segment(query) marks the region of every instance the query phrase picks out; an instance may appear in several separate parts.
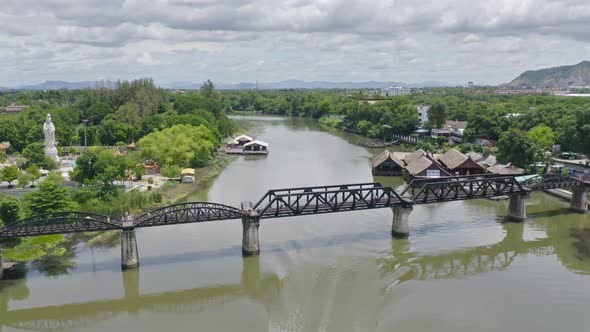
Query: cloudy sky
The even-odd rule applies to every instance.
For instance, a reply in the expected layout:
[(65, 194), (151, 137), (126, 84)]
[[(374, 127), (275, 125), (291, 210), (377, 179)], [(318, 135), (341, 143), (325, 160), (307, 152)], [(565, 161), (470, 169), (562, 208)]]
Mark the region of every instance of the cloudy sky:
[(152, 77), (159, 83), (186, 81), (199, 82), (209, 78), (215, 81), (230, 83), (259, 81), (264, 82), (290, 79), (343, 81), (392, 80), (411, 83), (431, 80), (458, 83), (469, 81), (491, 84), (507, 82), (523, 71), (590, 60), (590, 0), (422, 0), (144, 0), (0, 0), (0, 86), (13, 86), (55, 79), (72, 81), (145, 77)]

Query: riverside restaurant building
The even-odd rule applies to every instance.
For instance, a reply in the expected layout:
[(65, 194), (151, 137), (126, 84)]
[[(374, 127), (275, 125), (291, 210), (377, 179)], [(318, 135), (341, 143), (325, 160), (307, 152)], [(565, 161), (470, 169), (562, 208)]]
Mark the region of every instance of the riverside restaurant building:
[(245, 135), (241, 135), (229, 141), (226, 146), (225, 151), (226, 154), (238, 154), (261, 155), (267, 155), (269, 152), (269, 143), (258, 140), (253, 140), (252, 137)]
[(257, 140), (244, 144), (243, 154), (258, 154), (267, 155), (269, 152), (268, 148), (269, 144), (265, 142)]
[(399, 159), (395, 156), (389, 150), (385, 150), (373, 159), (372, 165), (373, 165), (372, 171), (372, 175), (377, 176), (401, 176), (403, 173), (405, 165), (403, 161)]

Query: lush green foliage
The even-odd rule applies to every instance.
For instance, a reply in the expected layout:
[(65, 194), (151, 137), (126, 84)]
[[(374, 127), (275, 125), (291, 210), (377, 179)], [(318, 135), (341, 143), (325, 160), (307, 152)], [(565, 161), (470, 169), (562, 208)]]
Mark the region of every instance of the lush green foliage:
[(52, 175), (41, 182), (38, 191), (33, 191), (25, 195), (24, 203), (28, 210), (30, 215), (67, 210), (73, 205), (68, 190), (62, 187), (63, 179), (60, 179), (57, 175)]
[(428, 116), (430, 124), (429, 125), (436, 128), (441, 128), (447, 119), (448, 113), (448, 109), (447, 105), (441, 102), (437, 102), (429, 109)]
[[(196, 127), (189, 125), (176, 125), (150, 134), (141, 139), (138, 143), (142, 156), (148, 159), (152, 159), (158, 162), (163, 168), (168, 167), (173, 167), (204, 166), (211, 156), (215, 147), (219, 146), (219, 141), (212, 131), (203, 125)], [(173, 175), (178, 177), (178, 174)]]
[[(206, 126), (218, 140), (236, 130), (225, 114), (234, 111), (247, 111), (317, 118), (326, 125), (353, 131), (373, 138), (390, 139), (392, 133), (409, 135), (418, 125), (416, 105), (430, 105), (430, 125), (438, 125), (447, 120), (469, 121), (464, 134), (465, 141), (472, 141), (479, 137), (498, 139), (508, 130), (514, 128), (527, 132), (538, 126), (547, 126), (553, 131), (554, 143), (562, 145), (562, 150), (590, 153), (590, 99), (540, 95), (533, 96), (493, 94), (494, 88), (481, 88), (477, 93), (473, 89), (447, 88), (429, 89), (418, 91), (410, 96), (390, 97), (369, 94), (368, 91), (322, 90), (231, 91), (217, 92), (210, 81), (204, 83), (200, 91), (177, 94), (156, 87), (149, 78), (129, 82), (119, 82), (114, 90), (102, 88), (76, 91), (37, 91), (0, 94), (0, 105), (16, 102), (33, 105), (19, 114), (4, 115), (0, 125), (0, 141), (13, 141), (12, 151), (22, 151), (28, 147), (27, 155), (36, 160), (32, 163), (45, 168), (40, 146), (28, 146), (43, 140), (41, 124), (47, 113), (52, 113), (60, 146), (84, 142), (82, 119), (88, 119), (87, 136), (88, 144), (114, 145), (140, 139), (153, 132), (177, 125)], [(534, 144), (547, 149), (546, 143)], [(174, 168), (165, 164), (164, 169)]]
[(50, 235), (46, 236), (42, 236), (30, 237), (18, 239), (18, 242), (13, 244), (5, 249), (4, 253), (7, 259), (14, 261), (21, 262), (33, 261), (34, 265), (42, 264), (41, 259), (48, 257), (58, 257), (66, 255), (69, 250), (63, 247), (63, 245), (67, 241), (63, 235)]
[(80, 187), (71, 190), (71, 197), (78, 206), (80, 210), (91, 212), (104, 214), (119, 218), (126, 212), (133, 214), (142, 212), (147, 208), (162, 202), (162, 195), (159, 191), (144, 193), (136, 191), (126, 192), (118, 187), (107, 196), (102, 195), (91, 187)]
[(33, 164), (34, 165), (30, 165), (26, 170), (26, 173), (30, 175), (33, 182), (37, 180), (41, 177), (41, 173), (40, 170), (38, 166)]
[(510, 162), (518, 167), (527, 168), (535, 161), (536, 153), (536, 145), (526, 132), (519, 129), (513, 128), (502, 134), (497, 147), (498, 151), (498, 158), (500, 162), (506, 163)]
[(336, 128), (342, 128), (344, 124), (342, 118), (336, 117), (324, 116), (319, 119), (319, 122), (325, 125)]
[(35, 142), (27, 145), (23, 150), (22, 155), (28, 159), (27, 165), (35, 165), (42, 168), (49, 169), (55, 169), (57, 166), (54, 161), (47, 157), (44, 150), (44, 146), (42, 142)]
[(20, 203), (18, 199), (12, 196), (4, 195), (0, 194), (0, 226), (5, 225), (16, 222), (19, 218), (21, 208)]
[(11, 183), (18, 178), (19, 174), (19, 169), (15, 166), (7, 166), (0, 170), (0, 175), (1, 175), (0, 179), (9, 183), (9, 187), (11, 187)]
[(24, 172), (20, 174), (19, 173), (18, 181), (18, 185), (20, 188), (24, 188), (34, 180), (32, 175), (28, 173)]
[[(389, 97), (370, 95), (365, 91), (352, 92), (341, 90), (315, 91), (288, 90), (268, 91), (232, 91), (223, 93), (222, 98), (224, 110), (246, 111), (320, 118), (324, 124), (340, 127), (372, 137), (390, 139), (390, 133), (409, 134), (418, 126), (415, 105), (432, 105), (429, 115), (432, 125), (437, 125), (446, 120), (468, 121), (468, 126), (464, 133), (464, 137), (468, 142), (480, 137), (499, 140), (502, 134), (512, 128), (517, 128), (526, 132), (539, 125), (548, 126), (553, 131), (556, 144), (561, 144), (563, 150), (590, 153), (590, 98), (577, 98), (543, 95), (528, 96), (524, 95), (503, 95), (493, 94), (494, 89), (482, 88), (480, 92), (458, 88), (439, 88), (423, 90), (409, 96)], [(370, 105), (366, 100), (373, 100)]]
[[(33, 91), (0, 93), (0, 105), (16, 102), (32, 106), (17, 114), (1, 115), (0, 128), (0, 141), (11, 141), (11, 152), (22, 152), (32, 163), (44, 168), (50, 167), (44, 157), (42, 141), (43, 137), (42, 125), (47, 114), (51, 113), (56, 129), (58, 147), (83, 144), (85, 135), (87, 146), (98, 145), (113, 146), (121, 142), (128, 144), (133, 140), (137, 140), (154, 131), (178, 124), (205, 125), (219, 138), (232, 134), (235, 129), (233, 124), (224, 114), (223, 104), (219, 100), (220, 96), (212, 82), (205, 82), (201, 92), (193, 92), (181, 95), (156, 87), (151, 79), (139, 79), (131, 82), (118, 81), (114, 89), (100, 88), (83, 90)], [(82, 120), (87, 120), (86, 126)]]
[(126, 171), (134, 167), (135, 164), (129, 157), (116, 155), (115, 150), (100, 148), (91, 148), (77, 159), (75, 168), (71, 174), (71, 178), (78, 183), (88, 185), (94, 186), (103, 197), (111, 194), (115, 190), (114, 181), (119, 180), (124, 180), (126, 175)]

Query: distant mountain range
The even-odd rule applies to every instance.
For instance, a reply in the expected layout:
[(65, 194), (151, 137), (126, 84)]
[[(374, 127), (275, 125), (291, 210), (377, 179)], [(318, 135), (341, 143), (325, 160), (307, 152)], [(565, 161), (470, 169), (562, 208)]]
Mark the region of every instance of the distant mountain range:
[(529, 88), (533, 87), (540, 88), (567, 88), (573, 86), (590, 86), (590, 61), (583, 61), (575, 65), (571, 65), (555, 67), (537, 70), (526, 71), (506, 85), (515, 88)]
[[(428, 81), (417, 83), (409, 83), (390, 81), (338, 82), (324, 81), (284, 80), (277, 82), (264, 82), (254, 83), (250, 82), (233, 84), (227, 83), (214, 82), (217, 88), (223, 90), (251, 90), (257, 88), (263, 90), (291, 89), (381, 89), (393, 86), (409, 88), (444, 87), (458, 86), (444, 82)], [(566, 88), (574, 86), (590, 86), (590, 61), (583, 61), (577, 64), (536, 70), (526, 71), (509, 83), (500, 86), (512, 88)], [(84, 89), (99, 87), (114, 88), (116, 83), (112, 81), (92, 81), (70, 82), (58, 80), (50, 80), (39, 84), (16, 87), (0, 87), (0, 91), (7, 90), (33, 90)], [(160, 84), (161, 87), (169, 89), (199, 89), (203, 82), (173, 82)]]
[(20, 90), (53, 90), (66, 89), (75, 90), (82, 89), (95, 88), (98, 86), (102, 86), (113, 89), (115, 82), (111, 81), (89, 81), (73, 82), (69, 82), (58, 80), (50, 80), (39, 84), (22, 86), (13, 89)]
[[(392, 86), (397, 86), (409, 88), (440, 87), (455, 86), (450, 83), (430, 81), (411, 84), (400, 82), (380, 82), (376, 81), (356, 82), (307, 81), (297, 80), (284, 80), (286, 81), (274, 82), (246, 83), (229, 84), (225, 83), (216, 83), (217, 89), (234, 90), (248, 90), (257, 88), (263, 90), (290, 89), (360, 89), (364, 88), (373, 89), (377, 89), (386, 88)], [(161, 85), (171, 89), (198, 89), (202, 83), (179, 82)]]
[[(219, 83), (215, 83), (217, 88), (223, 90), (250, 90), (258, 88), (262, 90), (285, 89), (361, 89), (363, 88), (376, 89), (386, 88), (392, 86), (397, 86), (409, 88), (440, 87), (455, 86), (448, 83), (432, 81), (410, 84), (399, 82), (380, 82), (376, 81), (358, 82), (343, 82), (313, 81), (309, 82), (298, 80), (286, 80), (286, 81), (262, 83), (239, 83), (235, 84)], [(70, 89), (72, 90), (94, 88), (98, 86), (112, 88), (116, 85), (114, 81), (93, 81), (69, 82), (58, 80), (51, 80), (39, 84), (16, 87), (9, 89), (22, 90), (49, 90)], [(175, 83), (160, 84), (161, 87), (169, 89), (199, 89), (202, 83), (184, 82), (173, 82)]]

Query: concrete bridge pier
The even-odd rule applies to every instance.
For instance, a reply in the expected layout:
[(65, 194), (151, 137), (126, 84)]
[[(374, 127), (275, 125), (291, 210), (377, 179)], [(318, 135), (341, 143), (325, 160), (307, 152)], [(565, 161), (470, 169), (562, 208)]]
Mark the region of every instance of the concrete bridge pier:
[(570, 209), (576, 212), (583, 213), (587, 212), (588, 202), (587, 194), (589, 189), (586, 187), (576, 187), (578, 188), (573, 188), (571, 200), (570, 205)]
[(408, 225), (409, 214), (413, 211), (413, 207), (409, 206), (393, 206), (391, 208), (393, 213), (392, 230), (392, 236), (396, 238), (404, 238), (409, 236), (409, 223)]
[(243, 234), (242, 245), (242, 252), (243, 256), (252, 256), (260, 254), (259, 241), (259, 233), (258, 233), (260, 222), (260, 217), (257, 211), (253, 207), (252, 202), (242, 202), (242, 210), (246, 215), (242, 217)]
[(507, 216), (509, 220), (520, 222), (525, 220), (526, 216), (526, 210), (525, 199), (528, 198), (529, 194), (516, 193), (509, 196), (508, 216)]
[(135, 230), (133, 227), (129, 229), (124, 229), (121, 233), (121, 264), (123, 270), (137, 268), (139, 265), (139, 259), (137, 245)]

